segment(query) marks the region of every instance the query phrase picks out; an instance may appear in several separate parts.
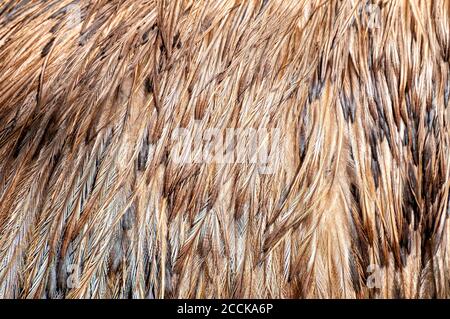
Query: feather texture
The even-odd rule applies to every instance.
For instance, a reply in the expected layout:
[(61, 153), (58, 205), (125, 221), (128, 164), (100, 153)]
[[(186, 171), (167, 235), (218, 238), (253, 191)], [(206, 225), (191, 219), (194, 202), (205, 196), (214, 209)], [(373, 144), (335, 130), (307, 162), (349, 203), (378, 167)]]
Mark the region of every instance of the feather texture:
[[(233, 0), (112, 0), (79, 1), (75, 0), (0, 1), (0, 298), (446, 298), (450, 297), (450, 105), (450, 1), (374, 0), (329, 1)], [(225, 136), (230, 129), (270, 132), (256, 146), (269, 152), (270, 171), (264, 172), (253, 157), (256, 153), (251, 140), (234, 136), (210, 154), (232, 154), (230, 161), (208, 161), (201, 157), (212, 137), (210, 128)], [(190, 133), (186, 140), (196, 147), (192, 154), (179, 152), (174, 134), (178, 129)]]

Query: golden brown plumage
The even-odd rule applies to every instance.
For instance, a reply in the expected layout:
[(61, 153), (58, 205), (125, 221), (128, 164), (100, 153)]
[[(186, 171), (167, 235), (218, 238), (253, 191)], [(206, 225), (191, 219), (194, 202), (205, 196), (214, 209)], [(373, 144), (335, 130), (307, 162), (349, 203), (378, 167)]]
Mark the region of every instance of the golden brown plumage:
[[(202, 298), (206, 297), (307, 298), (450, 297), (450, 191), (450, 1), (398, 0), (299, 0), (158, 0), (32, 1), (0, 0), (0, 298)], [(227, 129), (251, 129), (280, 133), (280, 140), (268, 147), (272, 167), (267, 172), (244, 157), (253, 155), (249, 142), (240, 138), (242, 162), (178, 161), (173, 134), (178, 128), (199, 136), (213, 128), (225, 135)], [(277, 141), (272, 134), (264, 142)]]

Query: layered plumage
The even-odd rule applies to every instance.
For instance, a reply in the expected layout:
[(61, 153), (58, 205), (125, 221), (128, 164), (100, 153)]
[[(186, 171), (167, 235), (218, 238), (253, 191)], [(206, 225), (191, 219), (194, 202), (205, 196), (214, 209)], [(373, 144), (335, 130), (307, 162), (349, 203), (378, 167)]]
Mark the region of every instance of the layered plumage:
[[(293, 0), (163, 0), (27, 1), (0, 1), (0, 296), (6, 298), (199, 298), (208, 297), (307, 298), (450, 297), (450, 192), (450, 63), (450, 1), (400, 0), (383, 1)], [(249, 128), (281, 131), (280, 147), (268, 149), (273, 156), (272, 171), (264, 174), (252, 162), (208, 163), (180, 163), (175, 161), (173, 132), (180, 127), (199, 135), (207, 129)]]

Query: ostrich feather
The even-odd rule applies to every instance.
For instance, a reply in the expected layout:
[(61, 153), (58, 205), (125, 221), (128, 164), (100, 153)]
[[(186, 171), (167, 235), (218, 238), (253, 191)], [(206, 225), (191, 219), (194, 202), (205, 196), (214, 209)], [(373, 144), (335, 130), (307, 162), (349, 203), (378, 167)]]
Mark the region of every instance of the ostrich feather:
[(282, 0), (111, 0), (73, 0), (29, 1), (9, 0), (0, 2), (0, 298), (450, 298), (449, 230), (450, 202), (450, 1), (396, 0)]

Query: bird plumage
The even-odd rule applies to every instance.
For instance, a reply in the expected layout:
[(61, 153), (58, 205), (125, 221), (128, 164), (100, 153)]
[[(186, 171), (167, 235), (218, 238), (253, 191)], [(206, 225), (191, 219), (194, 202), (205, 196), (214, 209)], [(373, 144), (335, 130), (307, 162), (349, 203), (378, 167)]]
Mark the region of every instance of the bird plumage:
[[(280, 0), (162, 0), (28, 1), (0, 1), (0, 297), (7, 298), (427, 298), (450, 298), (449, 216), (450, 212), (450, 26), (450, 1)], [(197, 140), (210, 128), (225, 136), (227, 129), (252, 129), (269, 133), (260, 143), (267, 144), (271, 170), (265, 171), (253, 160), (251, 142), (235, 137), (218, 152), (230, 151), (237, 156), (229, 162), (205, 161), (195, 155), (204, 150), (207, 139)], [(190, 161), (178, 154), (173, 133), (179, 128), (189, 133), (196, 149)]]

